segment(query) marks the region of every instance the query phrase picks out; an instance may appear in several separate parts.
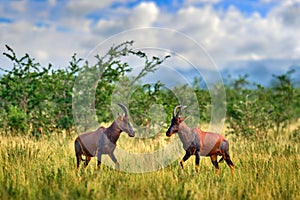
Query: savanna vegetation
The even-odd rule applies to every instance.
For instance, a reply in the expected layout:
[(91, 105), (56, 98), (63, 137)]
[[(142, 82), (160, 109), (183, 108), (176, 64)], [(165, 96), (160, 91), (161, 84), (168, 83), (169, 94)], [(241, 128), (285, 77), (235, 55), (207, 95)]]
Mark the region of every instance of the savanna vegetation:
[[(134, 85), (135, 89), (129, 98), (131, 118), (136, 125), (147, 126), (151, 120), (151, 109), (152, 104), (161, 105), (169, 115), (178, 101), (171, 90), (166, 89), (160, 81), (154, 84), (140, 84), (139, 80), (147, 74), (156, 70), (169, 56), (163, 58), (149, 57), (144, 52), (132, 50), (133, 42), (125, 42), (119, 45), (111, 47), (105, 55), (96, 55), (96, 63), (85, 62), (74, 54), (68, 66), (62, 69), (56, 68), (51, 65), (42, 66), (27, 54), (20, 58), (9, 45), (3, 55), (11, 60), (12, 66), (1, 66), (0, 91), (0, 199), (134, 199), (300, 199), (300, 175), (300, 90), (292, 76), (296, 71), (292, 70), (280, 75), (273, 75), (270, 87), (248, 82), (248, 75), (241, 76), (237, 79), (228, 78), (225, 82), (227, 112), (225, 122), (226, 126), (223, 133), (230, 141), (232, 159), (235, 165), (235, 174), (233, 178), (227, 165), (222, 163), (219, 175), (215, 176), (213, 167), (208, 158), (201, 159), (200, 172), (196, 173), (194, 169), (194, 158), (189, 159), (186, 164), (186, 169), (182, 171), (178, 161), (157, 171), (142, 173), (121, 172), (119, 176), (116, 170), (104, 165), (97, 171), (95, 158), (85, 170), (76, 171), (74, 149), (74, 140), (77, 135), (74, 117), (87, 120), (80, 125), (80, 130), (84, 131), (91, 128), (89, 123), (90, 111), (84, 107), (80, 110), (80, 102), (92, 102), (90, 107), (95, 110), (99, 124), (106, 126), (113, 120), (110, 108), (111, 95), (118, 82), (125, 81), (127, 85)], [(131, 138), (121, 135), (118, 145), (133, 152), (140, 153), (153, 151), (170, 141), (162, 130), (160, 135), (149, 133), (146, 139), (135, 140), (134, 146)], [(210, 120), (211, 98), (207, 89), (200, 87), (196, 78), (192, 86), (183, 85), (179, 86), (196, 94), (201, 112), (199, 116), (204, 129)], [(136, 77), (128, 79), (125, 74), (133, 70), (124, 59), (129, 56), (136, 57), (144, 62), (144, 67)], [(73, 86), (81, 72), (86, 77), (100, 77), (95, 80), (91, 78), (81, 79), (79, 86), (96, 83), (94, 87), (82, 94), (81, 88)], [(73, 113), (71, 108), (78, 102), (80, 116)], [(95, 101), (86, 98), (90, 93), (94, 94)]]

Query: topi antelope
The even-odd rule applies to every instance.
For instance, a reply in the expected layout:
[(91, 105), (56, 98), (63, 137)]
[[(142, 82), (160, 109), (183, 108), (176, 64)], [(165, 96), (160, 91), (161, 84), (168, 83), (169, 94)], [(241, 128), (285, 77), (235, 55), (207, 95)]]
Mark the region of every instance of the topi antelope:
[(100, 167), (102, 154), (108, 154), (112, 160), (116, 165), (116, 166), (119, 171), (119, 164), (114, 154), (114, 151), (116, 147), (116, 143), (122, 131), (127, 132), (130, 137), (134, 137), (135, 134), (129, 122), (128, 112), (126, 107), (122, 104), (117, 104), (121, 107), (125, 114), (124, 116), (118, 115), (117, 119), (113, 121), (113, 123), (107, 128), (102, 127), (98, 128), (95, 132), (91, 132), (80, 135), (76, 138), (75, 143), (75, 150), (77, 162), (77, 169), (79, 169), (79, 165), (82, 160), (82, 155), (85, 155), (86, 158), (84, 163), (84, 167), (87, 167), (91, 159), (91, 157), (95, 157), (97, 153), (98, 165), (96, 166)]
[[(180, 139), (186, 152), (180, 163), (183, 170), (184, 168), (184, 162), (192, 155), (196, 156), (195, 164), (197, 173), (199, 169), (200, 156), (210, 156), (211, 161), (215, 168), (215, 173), (218, 174), (219, 170), (219, 164), (218, 166), (217, 156), (223, 156), (218, 162), (225, 160), (228, 166), (230, 167), (232, 175), (234, 174), (234, 165), (230, 158), (229, 151), (229, 142), (225, 138), (225, 137), (221, 135), (216, 133), (206, 132), (203, 131), (199, 128), (189, 128), (187, 124), (184, 122), (188, 117), (180, 117), (181, 113), (186, 106), (176, 106), (173, 111), (173, 116), (171, 122), (171, 124), (166, 133), (166, 136), (171, 137), (173, 133), (178, 133)], [(176, 111), (179, 107), (179, 110), (176, 114)]]
[[(100, 136), (103, 134), (106, 129), (106, 128), (102, 126), (95, 131), (82, 134), (78, 136), (75, 140), (75, 151), (77, 163), (77, 169), (79, 169), (80, 163), (80, 161), (84, 161), (84, 167), (85, 169), (88, 165), (92, 157), (95, 157), (97, 152)], [(82, 159), (82, 155), (84, 155), (85, 156), (85, 160)]]

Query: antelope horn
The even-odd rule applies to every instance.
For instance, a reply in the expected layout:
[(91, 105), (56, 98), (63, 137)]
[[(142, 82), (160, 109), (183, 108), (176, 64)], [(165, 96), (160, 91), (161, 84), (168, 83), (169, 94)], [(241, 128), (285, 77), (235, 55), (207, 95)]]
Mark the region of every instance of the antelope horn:
[(124, 112), (126, 117), (128, 116), (128, 112), (126, 106), (120, 103), (117, 104), (121, 107)]
[(178, 112), (176, 116), (178, 117), (181, 113), (187, 106), (181, 106), (179, 111)]
[[(178, 117), (181, 113), (187, 106), (186, 106), (179, 105), (175, 107), (173, 111), (173, 117)], [(177, 109), (180, 108), (178, 112), (176, 113), (178, 114), (175, 114)]]
[(177, 117), (178, 116), (178, 112), (177, 114), (175, 114), (177, 109), (181, 107), (181, 105), (178, 105), (174, 108), (173, 113), (173, 117)]

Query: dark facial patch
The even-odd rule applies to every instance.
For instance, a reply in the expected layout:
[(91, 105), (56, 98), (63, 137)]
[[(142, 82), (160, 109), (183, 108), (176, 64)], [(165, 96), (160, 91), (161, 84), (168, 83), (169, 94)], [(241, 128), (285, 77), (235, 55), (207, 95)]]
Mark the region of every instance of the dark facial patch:
[(173, 134), (177, 132), (178, 132), (179, 126), (179, 125), (181, 121), (179, 117), (173, 117), (172, 122), (171, 120), (171, 124), (166, 133), (167, 136), (169, 137)]
[(134, 137), (135, 135), (134, 131), (129, 121), (128, 117), (125, 116), (120, 123), (120, 127), (122, 130), (123, 131), (127, 133), (129, 133), (127, 134), (131, 137)]

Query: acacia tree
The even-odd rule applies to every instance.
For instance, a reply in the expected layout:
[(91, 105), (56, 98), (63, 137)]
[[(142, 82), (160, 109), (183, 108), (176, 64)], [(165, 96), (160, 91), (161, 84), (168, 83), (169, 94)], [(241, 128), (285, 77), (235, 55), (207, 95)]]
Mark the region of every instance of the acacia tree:
[[(74, 127), (74, 116), (83, 121), (82, 130), (86, 130), (94, 124), (89, 124), (90, 118), (95, 118), (95, 127), (100, 122), (107, 122), (113, 119), (111, 110), (112, 94), (119, 84), (125, 87), (115, 93), (121, 102), (128, 100), (128, 106), (135, 124), (144, 125), (150, 121), (156, 112), (172, 113), (174, 106), (178, 104), (180, 97), (167, 88), (160, 82), (153, 84), (142, 84), (138, 81), (150, 72), (154, 72), (163, 61), (168, 58), (148, 57), (144, 52), (132, 50), (133, 41), (128, 41), (119, 45), (111, 47), (105, 55), (96, 55), (96, 63), (84, 63), (81, 67), (82, 60), (73, 55), (69, 65), (63, 69), (55, 69), (50, 63), (47, 67), (42, 66), (27, 54), (19, 59), (13, 50), (8, 46), (4, 56), (11, 60), (13, 65), (9, 70), (0, 67), (2, 74), (0, 78), (0, 131), (16, 134), (29, 134), (51, 133), (58, 130), (65, 130), (69, 133)], [(249, 136), (262, 135), (272, 128), (278, 133), (292, 122), (300, 117), (300, 100), (300, 89), (296, 87), (292, 77), (294, 70), (281, 75), (273, 75), (274, 80), (271, 86), (266, 88), (260, 85), (254, 84), (254, 87), (249, 87), (248, 76), (242, 76), (238, 79), (231, 82), (226, 86), (227, 106), (227, 120), (231, 133)], [(199, 82), (195, 81), (191, 89), (185, 85), (176, 86), (178, 90), (196, 94), (201, 112), (199, 116), (202, 121), (209, 122), (210, 100), (209, 91), (200, 88)], [(140, 59), (143, 63), (144, 68), (134, 77), (125, 77), (132, 69), (126, 61), (127, 56), (134, 56)], [(72, 114), (72, 104), (79, 104), (77, 115)], [(165, 121), (165, 115), (159, 116), (155, 119)], [(80, 80), (78, 87), (74, 87), (74, 80)], [(134, 88), (134, 92), (129, 94), (124, 91)], [(88, 107), (79, 105), (88, 102)], [(79, 79), (80, 74), (85, 78)], [(92, 110), (96, 115), (91, 115)], [(155, 105), (162, 105), (161, 108)], [(194, 101), (191, 97), (189, 101)], [(75, 96), (77, 100), (73, 101)]]
[(2, 116), (1, 126), (15, 134), (20, 134), (31, 133), (33, 134), (48, 133), (57, 128), (69, 129), (72, 123), (69, 120), (67, 124), (65, 119), (70, 119), (71, 111), (71, 107), (70, 107), (72, 99), (71, 93), (75, 75), (79, 68), (78, 65), (79, 59), (76, 59), (75, 55), (73, 56), (69, 66), (65, 69), (54, 70), (52, 65), (50, 64), (46, 67), (42, 66), (27, 54), (19, 59), (11, 47), (6, 46), (8, 52), (2, 53), (13, 62), (13, 66), (11, 70), (0, 68), (4, 73), (0, 79), (0, 93)]
[(250, 84), (244, 79), (248, 76), (241, 77), (232, 83), (231, 87), (227, 85), (227, 119), (229, 132), (237, 135), (250, 136), (263, 136), (270, 130), (274, 130), (278, 135), (284, 129), (288, 127), (291, 122), (299, 118), (299, 110), (296, 109), (299, 107), (299, 88), (295, 88), (291, 75), (296, 71), (292, 70), (280, 75), (273, 75), (273, 79), (271, 87), (264, 87), (258, 84), (254, 84), (254, 87), (245, 87)]
[[(111, 96), (116, 86), (119, 82), (124, 86), (122, 93), (118, 95), (120, 101), (124, 102), (130, 98), (125, 91), (128, 90), (134, 85), (139, 83), (137, 82), (148, 73), (156, 70), (157, 66), (161, 64), (164, 60), (168, 58), (169, 56), (162, 58), (155, 57), (149, 58), (144, 52), (132, 50), (133, 41), (127, 41), (125, 42), (110, 48), (105, 55), (96, 55), (96, 63), (90, 64), (87, 60), (79, 73), (74, 86), (73, 95), (73, 108), (76, 108), (73, 113), (74, 116), (77, 123), (76, 125), (80, 132), (97, 127), (99, 122), (107, 122), (112, 120), (113, 118), (111, 110), (111, 103), (112, 101)], [(122, 58), (128, 57), (129, 56), (134, 56), (144, 61), (144, 66), (137, 76), (129, 78), (125, 76), (126, 73), (131, 72), (133, 68)]]
[[(91, 102), (89, 109), (95, 109), (98, 120), (103, 122), (111, 120), (110, 101), (110, 96), (117, 82), (129, 72), (133, 69), (128, 64), (120, 58), (132, 55), (144, 60), (145, 66), (138, 75), (131, 80), (130, 84), (136, 84), (137, 81), (148, 73), (155, 71), (157, 66), (170, 56), (167, 56), (161, 59), (157, 57), (148, 58), (146, 54), (140, 51), (134, 51), (131, 47), (134, 41), (128, 41), (119, 45), (111, 47), (104, 56), (96, 55), (97, 61), (95, 64), (85, 62), (82, 68), (80, 65), (83, 59), (78, 59), (75, 53), (66, 69), (56, 69), (50, 64), (46, 67), (42, 66), (27, 54), (19, 59), (11, 47), (6, 46), (7, 52), (2, 53), (13, 62), (13, 67), (9, 70), (0, 68), (4, 73), (0, 79), (0, 106), (1, 114), (0, 121), (2, 130), (9, 131), (14, 134), (23, 134), (30, 133), (34, 134), (47, 133), (63, 129), (69, 132), (74, 128), (74, 120), (73, 116), (86, 118), (88, 123), (88, 119), (91, 115), (90, 110), (85, 107), (78, 107), (80, 116), (72, 114), (72, 100), (77, 99), (73, 103)], [(75, 80), (82, 81), (77, 85), (82, 86), (73, 88)], [(79, 80), (78, 76), (83, 74), (84, 78)], [(94, 98), (92, 102), (90, 98)]]
[(282, 129), (287, 128), (288, 128), (292, 121), (296, 118), (297, 118), (297, 112), (294, 111), (297, 110), (297, 105), (299, 105), (299, 94), (294, 86), (294, 84), (291, 78), (291, 75), (296, 72), (294, 71), (296, 70), (290, 70), (286, 73), (281, 75), (273, 75), (274, 80), (273, 81), (271, 90), (268, 101), (273, 105), (272, 117), (275, 124), (276, 132), (277, 133), (279, 133)]

